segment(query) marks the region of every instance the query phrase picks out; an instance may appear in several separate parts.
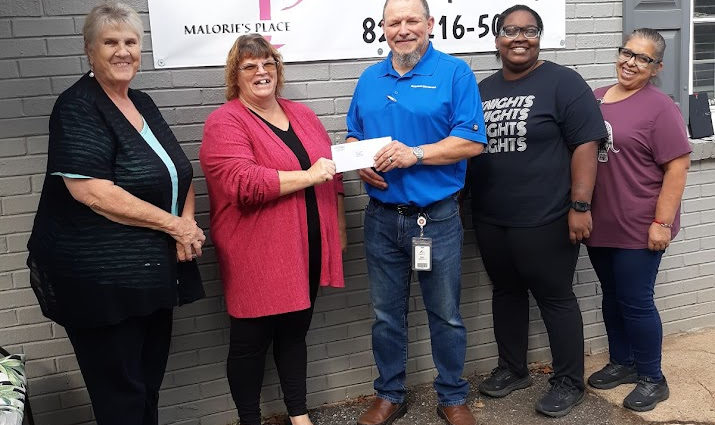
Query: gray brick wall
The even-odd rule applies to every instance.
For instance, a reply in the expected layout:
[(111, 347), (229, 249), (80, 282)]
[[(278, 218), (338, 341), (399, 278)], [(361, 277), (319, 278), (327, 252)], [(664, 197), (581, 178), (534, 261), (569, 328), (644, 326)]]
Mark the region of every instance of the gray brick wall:
[[(25, 246), (30, 231), (46, 165), (47, 121), (54, 99), (87, 69), (80, 32), (84, 16), (96, 2), (92, 1), (0, 0), (0, 344), (14, 352), (27, 354), (31, 401), (38, 425), (92, 424), (90, 403), (71, 346), (62, 328), (43, 318), (29, 284)], [(309, 338), (308, 386), (310, 406), (371, 393), (376, 373), (370, 347), (371, 312), (362, 239), (362, 211), (367, 198), (354, 173), (346, 173), (346, 202), (350, 245), (345, 258), (346, 289), (321, 289)], [(162, 424), (221, 425), (232, 422), (236, 417), (225, 377), (228, 329), (214, 252), (209, 244), (201, 261), (208, 298), (177, 310), (170, 359), (160, 401)], [(655, 294), (667, 334), (715, 324), (715, 142), (699, 142), (694, 144), (693, 164), (683, 202), (683, 229), (663, 260)], [(145, 36), (144, 66), (132, 85), (148, 92), (155, 99), (195, 166), (199, 223), (208, 228), (206, 185), (196, 159), (205, 116), (223, 102), (223, 70), (219, 68), (153, 70), (150, 38)], [(577, 69), (594, 88), (614, 81), (614, 49), (621, 41), (621, 1), (566, 0), (567, 49), (542, 52), (542, 57)], [(288, 64), (285, 97), (301, 100), (315, 110), (335, 141), (345, 137), (344, 119), (357, 77), (372, 61), (344, 61), (332, 63)], [(496, 348), (491, 327), (490, 285), (475, 244), (474, 232), (467, 227), (465, 239), (462, 311), (468, 330), (467, 372), (487, 370), (495, 365)], [(587, 352), (598, 352), (607, 346), (600, 308), (600, 289), (584, 251), (573, 283), (583, 312)], [(426, 317), (417, 285), (413, 285), (410, 303), (409, 383), (427, 382), (434, 378)], [(530, 360), (549, 361), (548, 342), (537, 308), (531, 305)], [(283, 411), (277, 375), (271, 363), (267, 368), (263, 397), (265, 413)], [(499, 66), (490, 54), (463, 56), (480, 80)], [(148, 29), (147, 0), (128, 1), (141, 13)]]

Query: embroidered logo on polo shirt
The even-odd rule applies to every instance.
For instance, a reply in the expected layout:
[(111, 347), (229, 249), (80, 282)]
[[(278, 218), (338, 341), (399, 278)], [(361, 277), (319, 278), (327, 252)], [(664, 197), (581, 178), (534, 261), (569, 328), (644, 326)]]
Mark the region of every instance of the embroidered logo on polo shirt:
[(420, 84), (414, 84), (409, 87), (414, 88), (432, 89), (437, 89), (437, 86), (424, 85)]

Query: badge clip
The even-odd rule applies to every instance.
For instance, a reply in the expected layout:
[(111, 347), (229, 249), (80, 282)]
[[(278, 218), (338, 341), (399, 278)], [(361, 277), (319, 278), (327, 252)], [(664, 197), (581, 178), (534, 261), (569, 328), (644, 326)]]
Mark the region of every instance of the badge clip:
[(431, 259), (432, 249), (432, 238), (428, 238), (424, 237), (424, 228), (427, 223), (427, 219), (423, 214), (419, 214), (417, 221), (417, 223), (420, 228), (420, 237), (412, 237), (412, 270), (417, 271), (431, 271), (432, 267)]

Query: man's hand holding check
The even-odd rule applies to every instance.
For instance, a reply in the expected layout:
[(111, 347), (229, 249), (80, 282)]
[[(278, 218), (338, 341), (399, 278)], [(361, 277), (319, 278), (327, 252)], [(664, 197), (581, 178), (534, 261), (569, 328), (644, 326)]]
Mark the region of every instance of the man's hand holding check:
[(359, 141), (354, 138), (348, 138), (347, 143), (333, 146), (333, 156), (338, 172), (348, 171), (357, 169), (360, 177), (363, 181), (381, 190), (385, 190), (388, 186), (383, 177), (375, 171), (387, 172), (397, 168), (408, 168), (416, 163), (417, 159), (411, 148), (400, 142), (389, 137), (375, 139), (368, 139)]

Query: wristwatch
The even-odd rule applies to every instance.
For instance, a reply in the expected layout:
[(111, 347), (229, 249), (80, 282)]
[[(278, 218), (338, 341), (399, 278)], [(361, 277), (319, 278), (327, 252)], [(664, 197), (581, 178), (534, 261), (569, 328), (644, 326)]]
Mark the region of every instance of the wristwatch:
[(586, 212), (590, 210), (591, 208), (591, 204), (587, 202), (583, 201), (573, 201), (571, 204), (571, 208), (578, 212)]
[(419, 146), (415, 146), (417, 147), (412, 147), (412, 153), (416, 156), (417, 160), (416, 165), (418, 165), (422, 164), (424, 153), (423, 149)]

